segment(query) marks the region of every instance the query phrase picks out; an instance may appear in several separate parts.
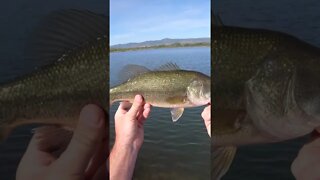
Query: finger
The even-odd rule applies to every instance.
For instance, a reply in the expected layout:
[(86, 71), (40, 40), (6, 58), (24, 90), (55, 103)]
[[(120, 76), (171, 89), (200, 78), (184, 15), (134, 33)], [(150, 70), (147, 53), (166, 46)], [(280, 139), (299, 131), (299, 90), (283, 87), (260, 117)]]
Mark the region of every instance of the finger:
[(105, 115), (102, 109), (95, 105), (87, 105), (82, 109), (77, 127), (75, 131), (71, 141), (66, 151), (62, 154), (58, 160), (58, 163), (62, 171), (67, 171), (71, 174), (78, 173), (84, 173), (87, 166), (89, 162), (95, 151), (105, 137)]
[(145, 107), (147, 107), (145, 103), (144, 106), (140, 108), (139, 112), (137, 114), (137, 119), (140, 120), (144, 118), (143, 113), (145, 111)]
[(315, 164), (320, 162), (320, 156), (318, 155), (320, 150), (320, 139), (313, 140), (315, 141), (310, 142), (302, 147), (298, 154), (298, 155), (293, 162), (291, 166), (291, 170), (295, 177), (298, 179), (305, 176), (308, 169), (309, 171), (310, 167), (315, 166)]
[(147, 103), (147, 104), (144, 105), (144, 110), (142, 115), (143, 115), (144, 120), (148, 118), (151, 111), (151, 105)]
[(49, 154), (42, 152), (37, 149), (36, 135), (33, 135), (32, 139), (31, 140), (25, 153), (19, 163), (16, 173), (16, 179), (33, 179), (36, 177), (43, 177), (48, 171), (48, 165), (50, 165), (55, 159)]
[(140, 124), (143, 124), (148, 117), (150, 113), (151, 109), (150, 111), (151, 106), (150, 108), (151, 105), (147, 103), (148, 104), (145, 104), (143, 108), (142, 107), (138, 114), (137, 120), (138, 120)]
[(296, 179), (319, 179), (320, 177), (320, 173), (319, 169), (320, 163), (319, 161), (307, 162), (303, 162), (303, 160), (299, 159), (298, 160), (299, 156), (298, 158), (294, 160), (293, 164), (291, 166), (291, 170), (293, 174)]
[(22, 163), (25, 159), (25, 162), (36, 162), (36, 164), (44, 165), (45, 166), (51, 164), (55, 159), (56, 158), (49, 153), (45, 152), (44, 152), (38, 149), (38, 138), (36, 133), (31, 139), (26, 151), (21, 161)]
[(141, 117), (143, 113), (144, 109), (142, 105), (141, 107), (136, 114), (137, 119), (139, 119), (139, 117)]
[(319, 168), (320, 164), (319, 162), (315, 162), (315, 163), (310, 165), (309, 168), (304, 169), (307, 171), (303, 172), (303, 173), (301, 177), (301, 179), (312, 180), (319, 180), (320, 178), (320, 173)]
[(40, 151), (38, 148), (38, 143), (40, 137), (41, 139), (41, 135), (39, 135), (39, 134), (35, 132), (30, 141), (27, 148), (26, 153)]
[(127, 112), (130, 108), (131, 107), (131, 103), (130, 103), (126, 101), (122, 102), (121, 102), (118, 108), (118, 111), (117, 112), (123, 113), (121, 114), (127, 113)]
[(211, 105), (209, 105), (204, 109), (209, 112), (211, 111)]
[(128, 112), (132, 117), (136, 117), (138, 112), (141, 110), (142, 106), (144, 103), (144, 101), (141, 95), (136, 95), (133, 102), (132, 106)]
[(211, 138), (211, 105), (210, 105), (206, 107), (201, 114), (202, 117), (204, 121), (204, 123), (206, 127), (208, 133)]
[(39, 150), (44, 152), (53, 153), (60, 150), (63, 152), (69, 143), (72, 137), (72, 132), (61, 127), (57, 126), (44, 126), (33, 129), (35, 133), (37, 140), (37, 145)]
[(201, 115), (205, 121), (211, 120), (211, 105), (210, 105), (206, 107), (201, 114)]
[(105, 165), (107, 158), (107, 154), (109, 154), (108, 149), (109, 151), (107, 139), (106, 137), (105, 140), (101, 142), (100, 147), (97, 149), (95, 154), (92, 158), (88, 167), (86, 171), (86, 175), (87, 179), (92, 179), (95, 175), (100, 167), (104, 165)]

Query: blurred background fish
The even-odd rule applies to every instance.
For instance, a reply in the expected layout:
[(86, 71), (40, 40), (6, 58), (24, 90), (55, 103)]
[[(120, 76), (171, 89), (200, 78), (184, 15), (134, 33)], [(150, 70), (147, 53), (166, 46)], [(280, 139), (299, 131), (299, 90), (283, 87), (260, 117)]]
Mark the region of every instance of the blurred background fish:
[(40, 24), (31, 37), (27, 49), (28, 50), (26, 60), (39, 63), (40, 67), (28, 74), (10, 81), (1, 84), (0, 89), (0, 139), (5, 138), (13, 128), (20, 125), (33, 123), (48, 124), (52, 124), (71, 129), (76, 125), (79, 113), (81, 109), (85, 104), (92, 103), (100, 104), (106, 111), (108, 92), (108, 40), (107, 36), (108, 30), (107, 17), (103, 15), (93, 13), (88, 11), (72, 10), (61, 10), (51, 14)]
[(212, 157), (212, 179), (219, 179), (228, 171), (236, 152), (236, 146), (250, 144), (278, 142), (303, 136), (310, 133), (316, 128), (320, 126), (320, 49), (297, 38), (287, 34), (279, 32), (261, 29), (255, 29), (225, 26), (217, 17), (214, 22), (216, 23), (212, 30), (213, 36), (212, 52), (213, 99), (214, 110), (213, 108), (212, 141), (213, 150)]

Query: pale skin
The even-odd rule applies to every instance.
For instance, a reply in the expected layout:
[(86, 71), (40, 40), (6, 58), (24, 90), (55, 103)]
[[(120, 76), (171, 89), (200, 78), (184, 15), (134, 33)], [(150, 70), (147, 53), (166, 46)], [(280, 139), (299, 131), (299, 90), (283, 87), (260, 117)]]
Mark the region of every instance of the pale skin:
[[(16, 175), (17, 180), (38, 180), (64, 179), (68, 180), (99, 179), (107, 179), (105, 162), (106, 156), (106, 151), (108, 143), (106, 141), (105, 116), (102, 109), (95, 105), (88, 105), (80, 112), (79, 122), (72, 138), (65, 151), (58, 158), (49, 150), (60, 144), (54, 141), (57, 139), (47, 139), (48, 145), (46, 149), (40, 148), (38, 144), (37, 133), (33, 136), (25, 153), (19, 165)], [(144, 139), (144, 131), (143, 124), (150, 114), (151, 108), (151, 104), (145, 104), (142, 95), (137, 95), (132, 105), (128, 102), (122, 102), (119, 107), (115, 115), (115, 130), (116, 136), (115, 143), (109, 157), (110, 179), (123, 180), (128, 180), (132, 178), (136, 160)], [(210, 134), (210, 106), (205, 108), (202, 114), (209, 136)]]
[[(295, 159), (291, 166), (291, 170), (294, 176), (297, 180), (319, 180), (320, 178), (320, 127), (318, 127), (315, 131), (315, 136), (313, 140), (303, 146), (298, 155)], [(201, 114), (204, 120), (205, 125), (206, 125), (209, 136), (211, 137), (211, 105), (208, 105)]]
[[(291, 170), (294, 176), (297, 180), (319, 180), (320, 178), (320, 127), (318, 127), (315, 131), (315, 135), (313, 140), (303, 146), (298, 155), (295, 159), (291, 166)], [(211, 105), (208, 105), (201, 114), (204, 120), (205, 125), (206, 125), (209, 136), (211, 137)]]
[[(291, 170), (294, 176), (297, 180), (316, 180), (320, 179), (320, 127), (316, 129), (316, 132), (318, 132), (317, 137), (311, 142), (303, 146), (300, 151), (298, 155), (291, 165)], [(208, 105), (203, 111), (201, 115), (204, 121), (204, 123), (207, 129), (209, 136), (211, 136), (211, 105)]]
[(206, 107), (203, 111), (201, 115), (204, 121), (204, 123), (205, 125), (209, 136), (211, 137), (211, 105), (210, 105)]
[(115, 143), (110, 154), (109, 160), (110, 166), (110, 180), (128, 180), (132, 178), (136, 160), (140, 149), (143, 143), (144, 137), (144, 129), (143, 125), (145, 121), (149, 115), (151, 108), (150, 104), (145, 104), (142, 95), (136, 95), (134, 101), (130, 108), (130, 103), (126, 102), (122, 102), (119, 107), (115, 115), (115, 132), (116, 136)]
[[(115, 126), (116, 140), (110, 155), (110, 180), (128, 180), (132, 178), (133, 173), (137, 156), (140, 149), (143, 143), (144, 135), (144, 130), (143, 125), (145, 121), (149, 115), (150, 111), (150, 104), (145, 104), (141, 95), (137, 95), (134, 100), (133, 104), (129, 110), (130, 104), (127, 102), (122, 102), (119, 107), (115, 115)], [(205, 108), (202, 114), (209, 135), (210, 135), (211, 123), (210, 111), (211, 105)]]
[(17, 180), (54, 180), (58, 179), (63, 180), (106, 179), (106, 167), (105, 165), (107, 149), (106, 145), (108, 144), (106, 140), (105, 114), (102, 109), (95, 105), (87, 105), (81, 111), (78, 124), (70, 141), (65, 151), (58, 158), (50, 151), (61, 143), (56, 141), (63, 141), (63, 137), (61, 140), (51, 136), (46, 140), (47, 144), (46, 148), (41, 148), (38, 143), (39, 137), (37, 132), (32, 138), (17, 170), (16, 177)]
[(296, 179), (301, 180), (319, 180), (320, 178), (320, 128), (318, 128), (315, 134), (314, 140), (304, 145), (301, 150), (300, 150), (298, 155), (294, 161), (291, 166), (291, 170)]
[[(87, 105), (81, 111), (78, 124), (74, 134), (66, 150), (58, 158), (50, 152), (50, 148), (59, 145), (59, 142), (52, 143), (57, 139), (47, 139), (47, 149), (41, 149), (38, 145), (38, 140), (37, 133), (33, 136), (23, 157), (19, 165), (16, 175), (16, 180), (37, 180), (64, 179), (68, 180), (97, 179), (106, 179), (106, 169), (104, 161), (106, 157), (106, 145), (107, 145), (105, 133), (105, 115), (101, 108), (95, 105)], [(144, 104), (142, 96), (137, 96), (135, 101), (129, 111), (130, 104), (126, 102), (121, 103), (115, 116), (116, 122), (116, 132), (117, 136), (115, 144), (110, 155), (110, 179), (131, 179), (138, 153), (142, 145), (144, 135), (143, 124), (150, 112), (150, 104)], [(296, 179), (301, 180), (307, 180), (320, 179), (320, 128), (317, 129), (318, 135), (311, 142), (303, 146), (291, 167), (292, 172)], [(201, 114), (210, 137), (211, 135), (211, 105), (208, 105)]]

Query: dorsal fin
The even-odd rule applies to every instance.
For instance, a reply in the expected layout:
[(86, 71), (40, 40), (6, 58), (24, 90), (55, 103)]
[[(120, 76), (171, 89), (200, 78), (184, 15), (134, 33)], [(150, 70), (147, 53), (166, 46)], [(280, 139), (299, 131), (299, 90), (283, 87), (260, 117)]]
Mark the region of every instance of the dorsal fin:
[(180, 67), (175, 63), (170, 62), (165, 64), (164, 64), (155, 69), (154, 71), (167, 71), (180, 70)]
[(141, 74), (148, 72), (150, 72), (150, 70), (149, 69), (145, 67), (140, 65), (129, 64), (125, 66), (120, 70), (119, 75), (120, 82), (125, 82)]
[[(127, 64), (129, 65), (125, 65), (119, 72), (119, 75), (118, 75), (120, 82), (121, 83), (125, 82), (141, 74), (148, 72), (150, 72), (151, 70), (146, 67), (139, 65), (131, 64)], [(181, 68), (175, 63), (171, 63), (171, 62), (162, 65), (152, 71), (167, 71), (179, 70)]]
[(38, 65), (46, 65), (56, 61), (61, 57), (71, 51), (75, 49), (80, 47), (85, 44), (96, 40), (99, 38), (103, 38), (106, 36), (108, 28), (108, 17), (103, 15), (94, 13), (89, 11), (75, 10), (63, 10), (54, 12), (50, 14), (43, 20), (30, 37), (29, 41), (30, 42), (26, 44), (25, 53), (26, 60), (31, 61)]
[(224, 24), (219, 13), (218, 15), (217, 13), (216, 17), (216, 21), (218, 26), (224, 26)]
[(215, 15), (214, 16), (213, 21), (213, 25), (216, 26), (224, 26), (224, 25), (221, 18), (219, 14)]
[[(216, 26), (224, 26), (224, 24), (221, 19), (220, 16), (219, 12), (216, 11), (217, 6), (213, 6), (211, 9), (212, 11), (211, 13), (213, 18), (212, 19), (212, 23), (213, 27)], [(216, 4), (218, 3), (213, 0), (213, 1), (212, 3)]]

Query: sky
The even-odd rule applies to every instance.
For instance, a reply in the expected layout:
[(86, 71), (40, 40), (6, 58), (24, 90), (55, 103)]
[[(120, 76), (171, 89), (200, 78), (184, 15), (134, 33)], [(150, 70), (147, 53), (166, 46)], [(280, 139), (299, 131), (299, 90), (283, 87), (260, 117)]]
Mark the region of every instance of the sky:
[(141, 42), (149, 40), (158, 40), (166, 38), (189, 38), (210, 37), (210, 0), (110, 0), (110, 45), (120, 44), (132, 42)]

